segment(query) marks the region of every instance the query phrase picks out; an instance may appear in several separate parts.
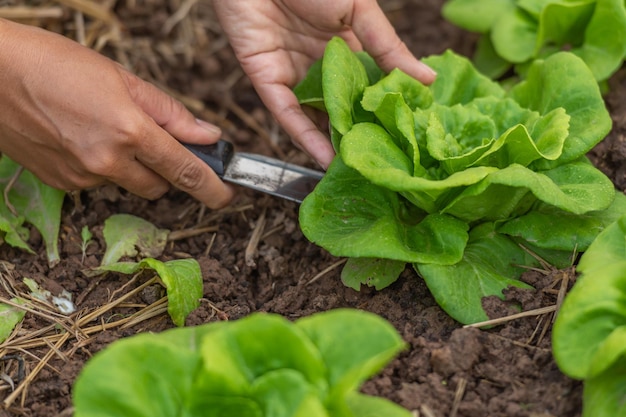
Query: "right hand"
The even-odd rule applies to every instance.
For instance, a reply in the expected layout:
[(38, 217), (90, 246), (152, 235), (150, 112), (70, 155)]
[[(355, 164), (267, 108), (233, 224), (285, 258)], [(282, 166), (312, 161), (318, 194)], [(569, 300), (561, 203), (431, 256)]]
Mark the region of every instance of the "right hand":
[(158, 198), (168, 190), (170, 184), (188, 193), (211, 208), (218, 208), (228, 204), (233, 195), (232, 189), (221, 181), (209, 167), (181, 145), (180, 141), (196, 144), (216, 143), (221, 134), (219, 128), (198, 120), (180, 103), (150, 84), (138, 78), (111, 60), (65, 37), (40, 29), (0, 19), (0, 150), (40, 178), (43, 182), (55, 188), (67, 190), (85, 189), (107, 183), (114, 183), (139, 196), (150, 199)]

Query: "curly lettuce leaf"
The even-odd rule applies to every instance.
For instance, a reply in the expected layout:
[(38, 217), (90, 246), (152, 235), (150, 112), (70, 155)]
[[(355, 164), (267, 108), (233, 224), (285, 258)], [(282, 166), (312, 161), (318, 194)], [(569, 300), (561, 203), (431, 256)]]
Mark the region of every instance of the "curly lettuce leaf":
[(410, 262), (454, 264), (460, 260), (467, 240), (468, 225), (450, 216), (435, 214), (426, 216), (422, 213), (407, 212), (405, 200), (397, 193), (373, 184), (343, 163), (340, 158), (335, 158), (328, 171), (314, 192), (303, 201), (300, 210), (300, 219), (302, 231), (309, 240), (325, 248), (335, 256), (382, 258)]
[(544, 60), (535, 61), (529, 70), (526, 79), (511, 89), (509, 96), (523, 107), (536, 111), (542, 115), (546, 115), (558, 108), (564, 109), (569, 118), (569, 134), (564, 144), (561, 156), (555, 160), (537, 160), (533, 165), (533, 169), (548, 169), (577, 159), (586, 154), (609, 133), (612, 123), (599, 89), (584, 62), (570, 53), (560, 52)]

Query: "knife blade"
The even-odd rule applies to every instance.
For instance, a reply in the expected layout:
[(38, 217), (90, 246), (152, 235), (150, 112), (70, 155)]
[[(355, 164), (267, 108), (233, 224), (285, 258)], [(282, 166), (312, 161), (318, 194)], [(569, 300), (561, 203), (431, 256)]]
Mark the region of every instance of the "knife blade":
[(322, 172), (261, 155), (249, 153), (235, 152), (233, 144), (225, 140), (221, 140), (214, 144), (208, 145), (182, 144), (213, 169), (219, 177), (225, 181), (276, 196), (299, 203), (312, 191), (323, 176)]

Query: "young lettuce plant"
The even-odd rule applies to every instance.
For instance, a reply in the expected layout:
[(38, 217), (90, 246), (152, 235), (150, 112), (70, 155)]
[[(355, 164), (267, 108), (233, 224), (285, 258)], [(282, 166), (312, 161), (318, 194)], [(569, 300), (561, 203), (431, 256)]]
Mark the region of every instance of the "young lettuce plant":
[(476, 66), (487, 75), (496, 78), (502, 75), (513, 65), (517, 65), (520, 71), (533, 59), (544, 58), (557, 51), (567, 49), (584, 60), (591, 69), (597, 81), (605, 80), (620, 67), (626, 54), (626, 6), (624, 0), (450, 0), (443, 6), (442, 13), (446, 19), (460, 27), (483, 34), (479, 41), (474, 59)]
[(379, 316), (359, 310), (340, 309), (320, 313), (291, 322), (277, 315), (258, 313), (234, 322), (221, 322), (192, 327), (174, 329), (158, 334), (141, 334), (115, 342), (89, 361), (77, 379), (73, 392), (76, 417), (168, 417), (172, 416), (201, 417), (411, 417), (410, 412), (387, 400), (362, 394), (357, 390), (363, 381), (377, 372), (406, 346), (395, 329)]
[(455, 319), (465, 324), (488, 319), (480, 302), (485, 295), (503, 296), (501, 291), (509, 286), (529, 287), (518, 279), (526, 266), (537, 265), (529, 250), (557, 266), (568, 266), (573, 252), (585, 250), (598, 233), (626, 210), (626, 197), (617, 194), (611, 181), (583, 156), (610, 131), (611, 121), (594, 78), (581, 59), (564, 51), (531, 65), (526, 79), (508, 91), (479, 73), (468, 60), (450, 52), (423, 60), (438, 72), (437, 80), (428, 88), (396, 69), (386, 76), (372, 67), (373, 61), (351, 51), (342, 39), (335, 38), (328, 44), (322, 61), (313, 66), (307, 78), (295, 90), (301, 101), (327, 111), (331, 125), (331, 138), (338, 154), (320, 183), (301, 205), (300, 222), (304, 235), (336, 256), (350, 257), (341, 274), (345, 283), (358, 289), (362, 282), (382, 288), (395, 281), (408, 262), (425, 281), (439, 305)]
[[(199, 306), (203, 293), (202, 273), (198, 262), (194, 259), (177, 259), (163, 262), (154, 258), (161, 255), (167, 242), (168, 230), (159, 228), (142, 218), (127, 214), (116, 214), (109, 217), (104, 223), (103, 234), (107, 247), (100, 266), (82, 271), (86, 276), (98, 275), (107, 272), (116, 272), (130, 275), (146, 269), (155, 271), (166, 289), (168, 300), (168, 312), (173, 322), (178, 326), (184, 326), (186, 317)], [(119, 261), (125, 257), (137, 257), (138, 255), (142, 258), (137, 262), (131, 261)]]
[(579, 262), (577, 270), (581, 275), (564, 301), (557, 316), (552, 335), (554, 356), (558, 365), (563, 372), (573, 378), (584, 380), (583, 403), (583, 417), (609, 417), (626, 415), (626, 229), (626, 215), (605, 229), (590, 246)]

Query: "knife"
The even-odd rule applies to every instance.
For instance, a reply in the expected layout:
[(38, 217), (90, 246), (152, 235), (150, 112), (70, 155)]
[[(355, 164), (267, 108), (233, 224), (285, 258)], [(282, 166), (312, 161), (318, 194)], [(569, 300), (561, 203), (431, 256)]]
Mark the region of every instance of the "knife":
[(182, 144), (213, 169), (220, 178), (228, 182), (300, 203), (312, 191), (323, 176), (323, 172), (303, 167), (261, 155), (241, 152), (235, 152), (233, 144), (224, 140), (219, 140), (216, 144), (208, 145)]

